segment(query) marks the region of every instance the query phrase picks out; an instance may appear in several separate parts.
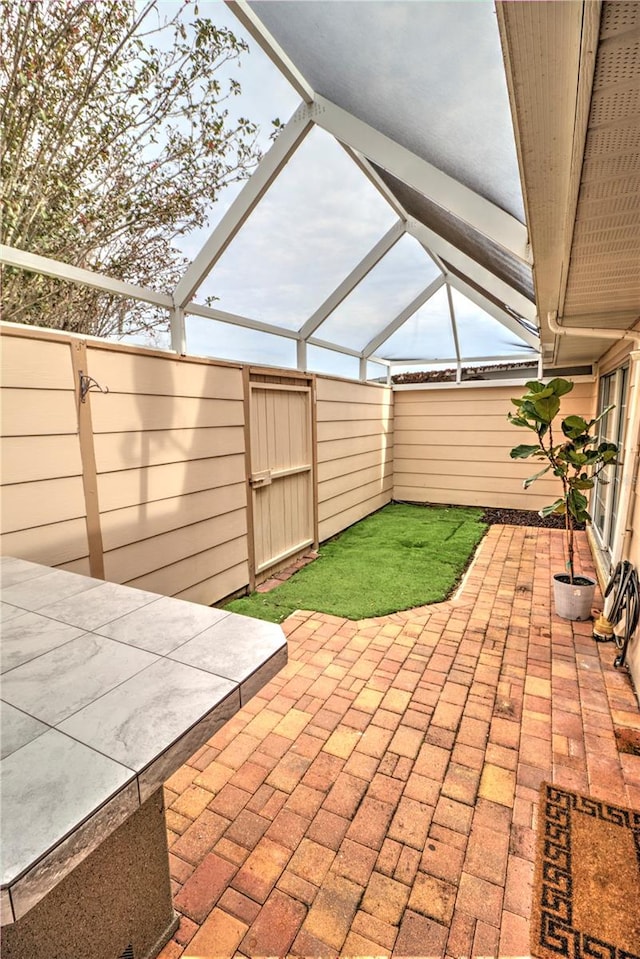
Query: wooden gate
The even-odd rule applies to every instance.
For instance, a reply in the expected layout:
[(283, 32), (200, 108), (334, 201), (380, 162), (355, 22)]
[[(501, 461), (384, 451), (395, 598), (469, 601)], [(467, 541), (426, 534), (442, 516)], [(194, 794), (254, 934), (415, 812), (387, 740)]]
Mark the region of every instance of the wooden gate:
[(313, 452), (312, 385), (309, 379), (278, 378), (252, 373), (249, 383), (251, 450), (250, 475), (254, 541), (254, 571), (258, 579), (264, 579), (264, 572), (314, 543), (314, 475)]

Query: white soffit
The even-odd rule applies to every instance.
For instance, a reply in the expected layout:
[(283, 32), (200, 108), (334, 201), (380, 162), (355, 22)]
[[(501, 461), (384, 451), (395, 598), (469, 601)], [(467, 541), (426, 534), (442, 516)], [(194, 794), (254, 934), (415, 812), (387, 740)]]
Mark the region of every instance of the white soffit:
[(388, 0), (260, 0), (249, 5), (315, 91), (523, 222), (524, 213), (501, 49), (493, 2)]
[(592, 325), (603, 325), (597, 318), (609, 315), (608, 326), (633, 325), (623, 320), (626, 312), (640, 316), (640, 4), (636, 2), (607, 3), (603, 6), (592, 94), (568, 280), (563, 311), (565, 318), (592, 313)]
[[(497, 9), (519, 141), (528, 224), (535, 263), (535, 290), (540, 317), (556, 311), (562, 327), (631, 328), (640, 314), (640, 97), (640, 5), (634, 0), (588, 1), (584, 3), (498, 3)], [(612, 340), (554, 335), (542, 321), (541, 332), (546, 361), (563, 366), (593, 362), (610, 349)]]

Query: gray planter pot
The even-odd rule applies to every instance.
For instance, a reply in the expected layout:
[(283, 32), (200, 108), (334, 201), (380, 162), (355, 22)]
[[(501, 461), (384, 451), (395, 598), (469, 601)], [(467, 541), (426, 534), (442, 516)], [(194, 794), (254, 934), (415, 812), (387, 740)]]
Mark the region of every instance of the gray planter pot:
[(590, 619), (596, 585), (596, 581), (589, 577), (583, 576), (574, 577), (574, 583), (569, 583), (567, 574), (556, 574), (553, 578), (554, 588), (555, 613), (562, 618), (574, 621), (584, 621)]

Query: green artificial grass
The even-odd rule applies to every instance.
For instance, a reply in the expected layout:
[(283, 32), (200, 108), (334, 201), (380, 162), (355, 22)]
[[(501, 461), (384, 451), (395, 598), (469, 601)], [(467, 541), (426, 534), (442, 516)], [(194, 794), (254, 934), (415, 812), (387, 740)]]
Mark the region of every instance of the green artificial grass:
[(482, 509), (456, 507), (420, 506), (396, 503), (388, 506), (361, 521), (321, 547), (318, 559), (302, 569), (281, 585), (266, 593), (255, 593), (228, 603), (225, 608), (234, 612), (279, 623), (297, 609), (313, 610), (354, 620), (377, 616), (444, 600), (458, 582), (486, 528), (480, 520)]

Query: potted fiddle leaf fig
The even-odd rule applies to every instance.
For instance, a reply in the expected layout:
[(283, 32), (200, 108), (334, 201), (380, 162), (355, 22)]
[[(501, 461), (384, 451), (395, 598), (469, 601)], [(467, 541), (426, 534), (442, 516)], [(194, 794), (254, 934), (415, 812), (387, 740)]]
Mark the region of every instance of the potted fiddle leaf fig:
[(617, 444), (598, 441), (597, 423), (614, 407), (610, 406), (597, 417), (588, 421), (578, 415), (570, 415), (560, 420), (561, 438), (554, 434), (554, 421), (560, 409), (560, 398), (573, 389), (573, 383), (559, 377), (548, 382), (530, 381), (526, 383), (527, 390), (522, 398), (511, 399), (518, 411), (507, 415), (513, 425), (535, 432), (537, 440), (536, 444), (522, 444), (513, 448), (509, 455), (514, 459), (534, 458), (546, 465), (523, 482), (524, 489), (549, 472), (558, 479), (561, 486), (561, 496), (538, 512), (541, 517), (556, 515), (565, 517), (567, 561), (565, 573), (554, 574), (554, 592), (556, 611), (559, 616), (572, 620), (582, 620), (590, 618), (596, 582), (592, 578), (575, 573), (575, 525), (591, 521), (586, 493), (594, 487), (597, 478), (607, 466), (615, 464), (618, 451)]

